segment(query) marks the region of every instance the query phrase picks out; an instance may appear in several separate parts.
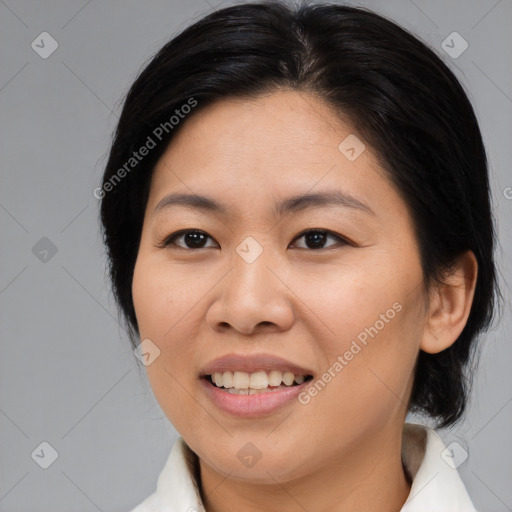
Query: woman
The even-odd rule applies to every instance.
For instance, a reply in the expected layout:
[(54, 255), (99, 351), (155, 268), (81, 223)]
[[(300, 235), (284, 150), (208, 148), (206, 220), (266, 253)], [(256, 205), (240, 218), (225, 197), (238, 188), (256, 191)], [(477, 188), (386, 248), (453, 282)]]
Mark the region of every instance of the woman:
[(479, 334), (491, 321), (497, 287), (493, 254), (495, 240), (485, 151), (473, 108), (455, 76), (429, 48), (392, 22), (365, 9), (325, 4), (289, 7), (280, 1), (231, 6), (204, 17), (166, 44), (140, 74), (127, 95), (103, 179), (101, 215), (115, 296), (159, 404), (180, 435), (160, 476), (156, 491), (133, 511), (370, 511), (475, 511), (469, 495), (457, 473), (453, 450), (447, 450), (433, 428), (404, 423), (408, 411), (426, 414), (440, 427), (452, 426), (465, 412), (468, 389), (466, 368)]

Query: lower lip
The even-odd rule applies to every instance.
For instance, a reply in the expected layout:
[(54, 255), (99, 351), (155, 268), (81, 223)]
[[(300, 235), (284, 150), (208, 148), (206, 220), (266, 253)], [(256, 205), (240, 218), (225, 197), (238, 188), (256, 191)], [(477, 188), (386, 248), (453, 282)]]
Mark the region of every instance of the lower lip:
[(249, 418), (269, 414), (292, 402), (304, 390), (305, 386), (309, 384), (309, 380), (301, 384), (281, 389), (277, 391), (272, 391), (250, 395), (237, 395), (224, 391), (211, 383), (205, 378), (201, 378), (200, 381), (202, 386), (206, 393), (216, 406), (222, 410), (235, 416)]

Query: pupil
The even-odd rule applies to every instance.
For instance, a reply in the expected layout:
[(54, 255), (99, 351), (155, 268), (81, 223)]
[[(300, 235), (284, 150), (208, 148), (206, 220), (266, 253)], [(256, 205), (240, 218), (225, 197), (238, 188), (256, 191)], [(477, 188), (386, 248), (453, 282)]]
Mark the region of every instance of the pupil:
[(187, 245), (194, 247), (201, 247), (205, 240), (205, 236), (203, 233), (195, 232), (190, 232), (192, 233), (187, 233), (185, 236), (185, 241)]
[(318, 231), (315, 231), (310, 233), (306, 234), (306, 241), (310, 240), (313, 240), (313, 247), (312, 247), (306, 242), (306, 245), (310, 248), (321, 248), (325, 242), (326, 234), (326, 233)]

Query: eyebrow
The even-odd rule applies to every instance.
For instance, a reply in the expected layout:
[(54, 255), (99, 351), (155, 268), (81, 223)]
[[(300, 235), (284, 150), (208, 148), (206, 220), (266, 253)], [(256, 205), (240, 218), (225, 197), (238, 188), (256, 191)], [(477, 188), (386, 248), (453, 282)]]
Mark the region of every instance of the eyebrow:
[[(330, 190), (325, 192), (309, 193), (293, 196), (283, 200), (275, 205), (274, 210), (274, 216), (281, 217), (286, 214), (297, 212), (316, 207), (329, 206), (339, 206), (359, 210), (375, 216), (375, 213), (368, 205), (347, 193), (335, 190)], [(178, 205), (215, 213), (226, 216), (230, 214), (229, 209), (224, 205), (211, 198), (197, 194), (186, 194), (174, 193), (166, 196), (157, 204), (154, 210), (155, 214), (162, 210)]]

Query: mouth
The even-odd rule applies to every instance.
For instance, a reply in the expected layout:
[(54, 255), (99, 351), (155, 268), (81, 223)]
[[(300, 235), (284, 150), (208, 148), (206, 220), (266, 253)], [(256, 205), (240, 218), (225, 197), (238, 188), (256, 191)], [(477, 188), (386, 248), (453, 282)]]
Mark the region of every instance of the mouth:
[(257, 371), (252, 373), (241, 371), (232, 371), (216, 372), (212, 374), (207, 374), (203, 378), (216, 388), (228, 393), (235, 395), (253, 395), (265, 393), (274, 392), (292, 387), (298, 386), (312, 379), (313, 375), (295, 374), (291, 372), (284, 372), (276, 370), (269, 371)]
[(297, 398), (314, 377), (313, 371), (271, 354), (253, 354), (249, 355), (235, 354), (230, 354), (214, 360), (204, 367), (199, 374), (201, 386), (207, 398), (221, 411), (240, 418), (254, 418), (269, 415), (298, 402)]

